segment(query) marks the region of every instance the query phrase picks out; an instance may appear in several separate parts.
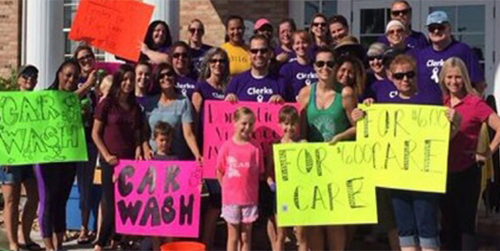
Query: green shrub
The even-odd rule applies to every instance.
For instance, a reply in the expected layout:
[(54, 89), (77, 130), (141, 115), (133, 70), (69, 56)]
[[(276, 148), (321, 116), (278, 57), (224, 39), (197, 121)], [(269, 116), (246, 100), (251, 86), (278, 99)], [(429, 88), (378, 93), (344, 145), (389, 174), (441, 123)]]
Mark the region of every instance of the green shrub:
[(19, 89), (17, 83), (17, 70), (15, 69), (11, 69), (11, 74), (7, 78), (1, 77), (0, 78), (0, 91), (10, 91), (17, 90)]

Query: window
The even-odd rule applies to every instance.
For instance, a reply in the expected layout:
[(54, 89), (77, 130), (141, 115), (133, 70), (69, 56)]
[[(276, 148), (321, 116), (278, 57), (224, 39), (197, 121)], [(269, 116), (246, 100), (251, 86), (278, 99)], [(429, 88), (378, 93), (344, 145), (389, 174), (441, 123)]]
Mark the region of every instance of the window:
[(384, 35), (385, 31), (385, 27), (387, 23), (391, 20), (390, 13), (390, 8), (378, 8), (376, 9), (360, 9), (360, 41), (363, 46), (367, 48), (374, 42), (376, 42), (378, 37)]
[(303, 27), (309, 28), (311, 20), (314, 15), (318, 13), (322, 13), (328, 17), (330, 17), (336, 14), (337, 14), (337, 0), (305, 0), (304, 3), (304, 20)]
[[(78, 47), (79, 43), (69, 39), (68, 36), (71, 29), (71, 25), (74, 19), (78, 5), (79, 0), (64, 0), (64, 12), (63, 16), (64, 20), (63, 29), (65, 43), (64, 48), (64, 55), (66, 60), (72, 57), (75, 50)], [(105, 57), (105, 53), (101, 50), (95, 49), (94, 52), (98, 61), (104, 61)]]

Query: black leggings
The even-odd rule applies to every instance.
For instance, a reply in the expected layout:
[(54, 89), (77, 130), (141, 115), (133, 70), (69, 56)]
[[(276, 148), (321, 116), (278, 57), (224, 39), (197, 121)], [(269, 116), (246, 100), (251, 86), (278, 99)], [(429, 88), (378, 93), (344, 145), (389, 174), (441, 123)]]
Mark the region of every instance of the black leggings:
[(51, 238), (54, 233), (64, 233), (66, 230), (66, 206), (76, 174), (76, 167), (75, 163), (51, 163), (49, 164), (43, 164), (35, 165), (35, 174), (37, 179), (38, 185), (39, 198), (40, 198), (38, 215), (41, 234), (43, 238)]
[(442, 216), (443, 240), (447, 250), (477, 250), (476, 235), (476, 218), (479, 195), (480, 195), (481, 175), (481, 169), (475, 164), (464, 171), (455, 173), (448, 173), (446, 194), (443, 197), (441, 205)]
[(101, 175), (102, 183), (102, 196), (101, 200), (103, 213), (102, 214), (103, 218), (100, 235), (96, 243), (96, 244), (103, 248), (112, 236), (114, 240), (120, 240), (119, 236), (115, 234), (115, 210), (114, 189), (113, 176), (114, 170), (114, 166), (110, 165), (101, 159), (101, 167), (102, 171)]

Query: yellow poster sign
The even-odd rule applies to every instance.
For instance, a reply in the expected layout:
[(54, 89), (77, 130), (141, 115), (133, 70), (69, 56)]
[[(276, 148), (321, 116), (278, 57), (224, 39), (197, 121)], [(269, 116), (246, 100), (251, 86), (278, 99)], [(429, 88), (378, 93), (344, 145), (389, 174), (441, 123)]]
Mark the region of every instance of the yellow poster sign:
[(377, 208), (374, 181), (371, 176), (366, 163), (357, 164), (352, 158), (353, 151), (360, 147), (354, 142), (347, 142), (331, 146), (325, 143), (274, 144), (273, 148), (277, 187), (277, 200), (278, 222), (279, 226), (337, 225), (377, 223)]
[(380, 104), (381, 105), (361, 106), (359, 108), (366, 112), (365, 118), (357, 122), (357, 141), (359, 148), (353, 155), (353, 162), (368, 163), (370, 170), (375, 171), (376, 186), (397, 189), (444, 193), (446, 188), (446, 182), (450, 128), (450, 124), (445, 115), (446, 108), (437, 106)]

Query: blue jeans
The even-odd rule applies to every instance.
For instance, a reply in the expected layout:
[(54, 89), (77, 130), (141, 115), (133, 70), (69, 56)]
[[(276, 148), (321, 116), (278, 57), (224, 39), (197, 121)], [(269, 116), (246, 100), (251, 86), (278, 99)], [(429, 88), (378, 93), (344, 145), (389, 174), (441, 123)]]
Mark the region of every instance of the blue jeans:
[(438, 215), (438, 205), (439, 195), (434, 193), (416, 192), (412, 191), (392, 190), (392, 201), (396, 220), (399, 232), (400, 245), (403, 247), (415, 247), (419, 246), (423, 248), (439, 248)]

